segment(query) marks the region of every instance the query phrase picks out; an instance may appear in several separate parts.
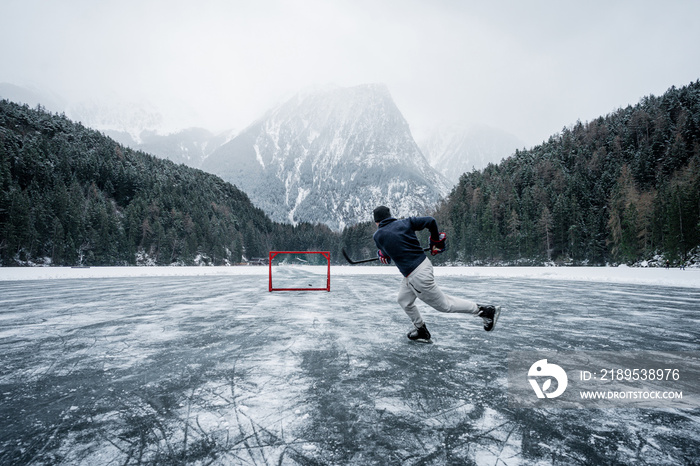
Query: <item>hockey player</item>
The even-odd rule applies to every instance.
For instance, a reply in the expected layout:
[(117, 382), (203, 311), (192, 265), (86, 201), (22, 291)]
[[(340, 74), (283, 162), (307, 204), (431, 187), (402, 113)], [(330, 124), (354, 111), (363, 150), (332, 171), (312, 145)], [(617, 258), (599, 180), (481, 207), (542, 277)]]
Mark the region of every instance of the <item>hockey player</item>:
[(444, 252), (446, 248), (446, 234), (439, 232), (436, 220), (432, 217), (411, 217), (399, 220), (391, 216), (390, 209), (385, 206), (378, 206), (373, 213), (377, 229), (373, 236), (378, 252), (379, 260), (385, 265), (394, 262), (404, 277), (401, 283), (398, 295), (398, 302), (411, 320), (415, 328), (406, 335), (410, 340), (429, 341), (431, 336), (415, 303), (417, 298), (440, 312), (472, 314), (483, 319), (484, 330), (490, 331), (494, 329), (500, 313), (500, 307), (489, 305), (480, 305), (472, 301), (444, 294), (434, 281), (433, 268), (431, 261), (424, 253), (415, 232), (426, 229), (430, 230), (430, 254), (435, 255)]

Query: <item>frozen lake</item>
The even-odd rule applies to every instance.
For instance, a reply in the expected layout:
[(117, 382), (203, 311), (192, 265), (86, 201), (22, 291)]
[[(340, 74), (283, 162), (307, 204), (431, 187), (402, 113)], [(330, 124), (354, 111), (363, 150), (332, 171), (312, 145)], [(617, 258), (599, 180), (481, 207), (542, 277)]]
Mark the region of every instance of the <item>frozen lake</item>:
[(195, 269), (0, 269), (0, 464), (66, 464), (105, 465), (146, 464), (490, 464), (697, 464), (700, 460), (700, 406), (656, 409), (527, 409), (507, 404), (507, 356), (511, 351), (700, 351), (700, 273), (696, 271), (513, 269), (438, 269), (438, 282), (445, 291), (481, 302), (501, 304), (505, 307), (495, 333), (483, 332), (479, 318), (441, 314), (420, 305), (436, 343), (412, 343), (404, 337), (411, 324), (395, 301), (400, 275), (393, 267), (333, 267), (331, 292), (267, 292), (267, 268)]

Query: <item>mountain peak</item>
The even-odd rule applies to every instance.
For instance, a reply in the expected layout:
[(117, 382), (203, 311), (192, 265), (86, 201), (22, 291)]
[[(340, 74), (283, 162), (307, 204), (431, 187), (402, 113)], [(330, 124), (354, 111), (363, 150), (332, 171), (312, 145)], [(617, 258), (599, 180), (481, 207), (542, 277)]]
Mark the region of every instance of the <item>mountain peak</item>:
[(426, 214), (448, 190), (446, 181), (429, 166), (411, 135), (408, 124), (396, 106), (387, 87), (382, 84), (367, 84), (348, 88), (328, 87), (313, 92), (305, 91), (268, 112), (229, 143), (216, 150), (205, 162), (203, 168), (218, 174), (245, 190), (254, 202), (278, 221), (323, 223), (335, 229), (367, 220), (373, 207), (379, 204), (390, 205), (399, 216)]

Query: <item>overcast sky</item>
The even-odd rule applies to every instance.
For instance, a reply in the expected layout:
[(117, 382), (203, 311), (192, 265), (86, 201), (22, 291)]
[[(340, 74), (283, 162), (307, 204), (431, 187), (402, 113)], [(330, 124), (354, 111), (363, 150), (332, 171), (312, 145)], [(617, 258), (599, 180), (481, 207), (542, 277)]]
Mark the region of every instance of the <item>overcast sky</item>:
[(657, 1), (583, 1), (311, 0), (288, 1), (142, 0), (0, 0), (0, 82), (39, 86), (71, 100), (119, 98), (135, 102), (146, 101), (170, 113), (177, 124), (202, 126), (212, 130), (242, 129), (279, 101), (308, 86), (331, 84), (350, 86), (367, 83), (385, 83), (418, 138), (437, 123), (480, 123), (508, 131), (532, 147), (580, 119), (584, 122), (637, 102), (646, 94), (660, 95), (673, 85), (680, 87), (700, 78), (700, 1), (661, 0)]

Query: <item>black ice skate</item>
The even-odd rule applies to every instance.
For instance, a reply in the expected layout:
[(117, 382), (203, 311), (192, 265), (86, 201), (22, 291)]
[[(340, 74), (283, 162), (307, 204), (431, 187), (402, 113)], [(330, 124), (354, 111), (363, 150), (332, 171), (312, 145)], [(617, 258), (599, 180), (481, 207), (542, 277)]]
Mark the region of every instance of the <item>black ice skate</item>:
[(423, 326), (418, 328), (415, 328), (406, 335), (411, 340), (421, 342), (430, 342), (431, 335), (424, 323)]
[(485, 305), (478, 305), (479, 311), (477, 316), (482, 318), (484, 325), (484, 331), (492, 331), (496, 324), (501, 310), (501, 306)]

